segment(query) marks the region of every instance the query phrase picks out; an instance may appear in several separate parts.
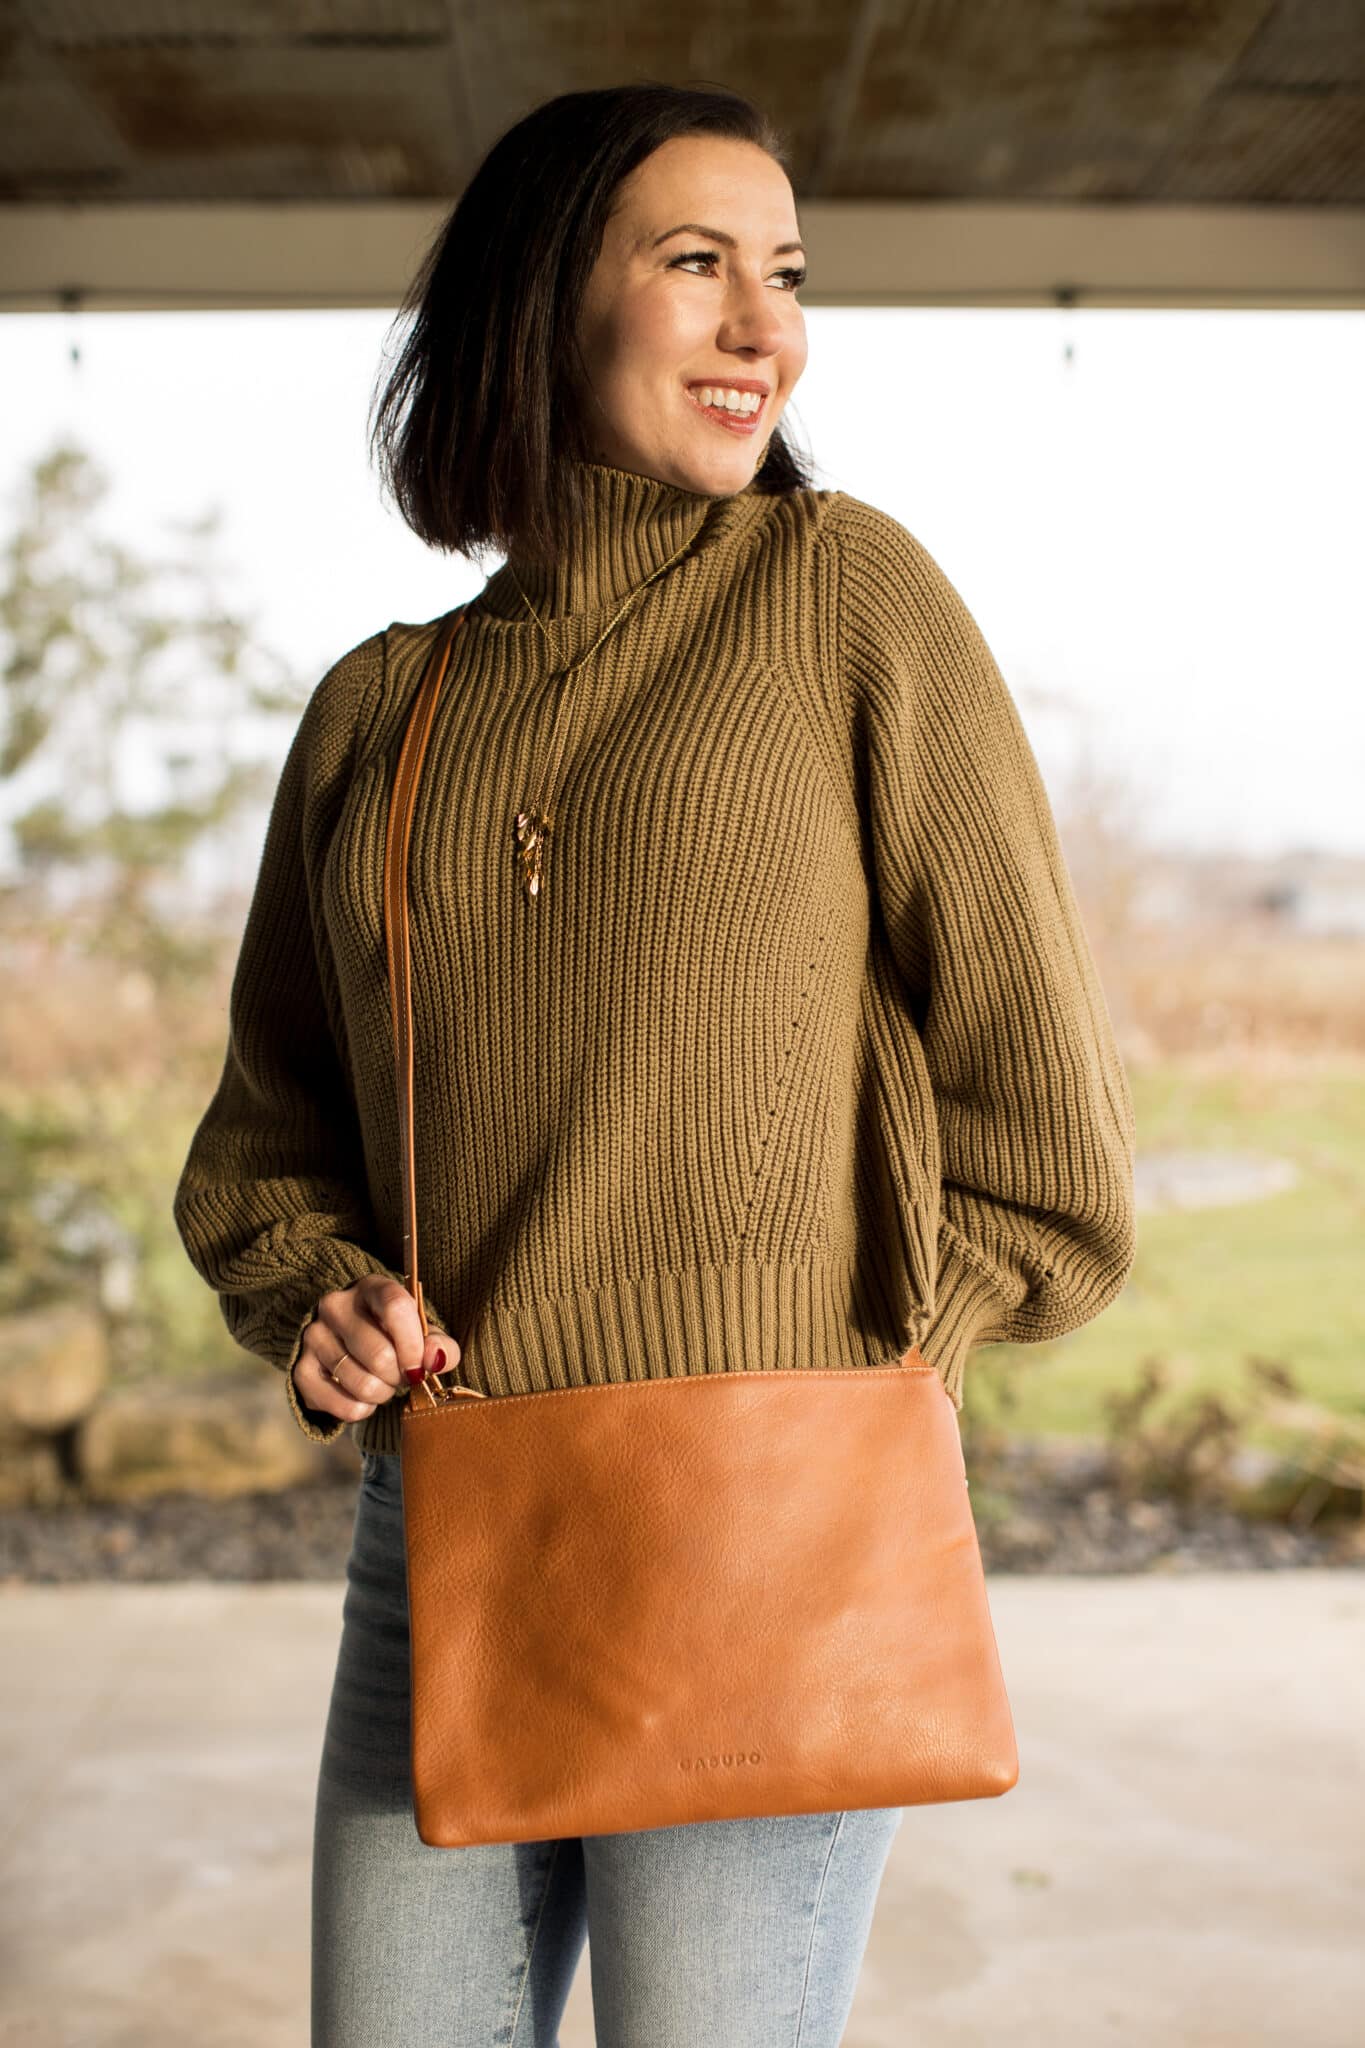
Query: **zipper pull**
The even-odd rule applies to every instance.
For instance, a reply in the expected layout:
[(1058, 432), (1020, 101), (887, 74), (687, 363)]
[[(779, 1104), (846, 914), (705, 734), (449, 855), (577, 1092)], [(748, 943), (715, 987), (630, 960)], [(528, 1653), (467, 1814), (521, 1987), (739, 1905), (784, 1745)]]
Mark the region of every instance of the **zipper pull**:
[[(438, 1406), (448, 1400), (464, 1397), (487, 1398), (481, 1391), (458, 1382), (443, 1383), (438, 1375), (429, 1373), (423, 1379), (421, 1384), (433, 1406)], [(453, 1366), (445, 1370), (453, 1372), (459, 1368)]]

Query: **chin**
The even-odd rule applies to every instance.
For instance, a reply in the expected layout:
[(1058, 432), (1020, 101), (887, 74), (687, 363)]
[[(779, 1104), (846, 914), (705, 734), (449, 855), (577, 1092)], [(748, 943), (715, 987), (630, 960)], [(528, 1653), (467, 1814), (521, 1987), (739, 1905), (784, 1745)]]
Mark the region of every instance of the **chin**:
[(716, 495), (728, 495), (743, 489), (751, 480), (760, 463), (765, 443), (761, 441), (756, 448), (740, 442), (732, 449), (679, 452), (671, 465), (683, 487), (701, 493)]
[[(594, 459), (673, 483), (678, 488), (705, 495), (722, 496), (736, 493), (748, 484), (761, 463), (769, 435), (753, 444), (737, 440), (731, 445), (707, 446), (690, 435), (666, 448), (620, 447), (613, 455), (598, 454)], [(706, 428), (706, 438), (720, 440), (716, 429)]]

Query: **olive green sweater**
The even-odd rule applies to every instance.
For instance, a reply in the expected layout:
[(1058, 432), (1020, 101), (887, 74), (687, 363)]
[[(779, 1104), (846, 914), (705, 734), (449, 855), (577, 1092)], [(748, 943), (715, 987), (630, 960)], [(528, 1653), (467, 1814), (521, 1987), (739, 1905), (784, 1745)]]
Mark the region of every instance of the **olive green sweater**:
[[(460, 1341), (460, 1378), (489, 1394), (721, 1370), (885, 1365), (918, 1344), (960, 1409), (964, 1361), (973, 1343), (1053, 1339), (1093, 1319), (1120, 1291), (1134, 1259), (1133, 1112), (1126, 1078), (1036, 762), (997, 664), (958, 591), (924, 546), (888, 513), (837, 489), (708, 497), (610, 466), (583, 464), (590, 509), (574, 549), (548, 572), (513, 563), (548, 627), (556, 668), (587, 649), (630, 589), (689, 537), (692, 542), (571, 681), (578, 721), (566, 743), (541, 898), (523, 896), (512, 819), (546, 771), (554, 696), (544, 644), (505, 565), (488, 580), (460, 626), (426, 755), (411, 842), (417, 1176), (424, 1285), (432, 1324)], [(385, 823), (396, 750), (438, 621), (392, 624), (341, 656), (311, 694), (282, 771), (235, 975), (222, 1079), (195, 1133), (174, 1202), (181, 1239), (239, 1343), (280, 1370), (298, 1426), (320, 1443), (348, 1425), (361, 1450), (396, 1452), (405, 1391), (353, 1426), (302, 1405), (289, 1372), (318, 1296), (380, 1269), (402, 1278), (399, 1153), (381, 899)]]

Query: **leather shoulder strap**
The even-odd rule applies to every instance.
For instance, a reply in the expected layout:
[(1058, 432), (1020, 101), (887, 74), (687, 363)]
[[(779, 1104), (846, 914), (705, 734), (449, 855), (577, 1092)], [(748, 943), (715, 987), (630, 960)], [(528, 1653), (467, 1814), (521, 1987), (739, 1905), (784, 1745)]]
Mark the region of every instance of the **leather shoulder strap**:
[(385, 844), (383, 893), (385, 937), (396, 1070), (403, 1217), (405, 1282), (417, 1305), (424, 1338), (429, 1329), (420, 1279), (415, 1182), (413, 1087), (413, 1045), (409, 927), (408, 848), (418, 781), (455, 633), (465, 610), (461, 606), (439, 625), (406, 725), (397, 761), (388, 814)]

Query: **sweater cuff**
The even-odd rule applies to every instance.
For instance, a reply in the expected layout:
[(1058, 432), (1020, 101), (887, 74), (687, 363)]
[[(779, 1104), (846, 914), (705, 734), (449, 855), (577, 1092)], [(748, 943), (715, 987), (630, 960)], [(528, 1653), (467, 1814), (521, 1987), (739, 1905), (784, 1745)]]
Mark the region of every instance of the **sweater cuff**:
[(962, 1411), (964, 1369), (969, 1350), (984, 1337), (999, 1316), (1006, 1312), (1006, 1303), (994, 1282), (949, 1243), (942, 1252), (935, 1293), (935, 1306), (925, 1335), (919, 1344), (920, 1355), (938, 1371), (956, 1410)]
[(341, 1431), (349, 1426), (345, 1419), (311, 1407), (302, 1399), (293, 1377), (293, 1368), (300, 1354), (304, 1333), (315, 1318), (316, 1305), (312, 1305), (298, 1325), (290, 1353), (283, 1366), (286, 1397), (291, 1412), (302, 1433), (312, 1442), (323, 1444), (331, 1443)]

